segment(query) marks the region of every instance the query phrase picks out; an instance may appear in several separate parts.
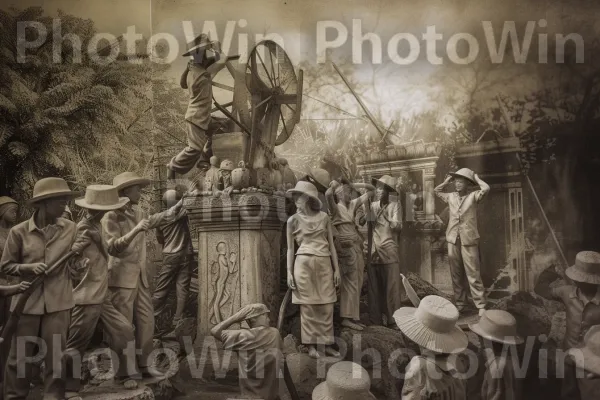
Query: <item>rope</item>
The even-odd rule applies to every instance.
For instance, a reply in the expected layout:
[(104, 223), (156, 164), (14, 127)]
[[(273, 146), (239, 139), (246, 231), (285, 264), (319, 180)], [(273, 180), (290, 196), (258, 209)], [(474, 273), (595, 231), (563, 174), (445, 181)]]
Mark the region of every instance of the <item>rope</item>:
[(311, 96), (305, 93), (303, 93), (303, 96), (305, 96), (318, 102), (328, 106), (337, 110), (343, 113), (351, 116), (355, 118), (355, 119), (359, 119), (364, 120), (364, 118), (357, 116), (342, 109), (332, 105), (326, 102)]

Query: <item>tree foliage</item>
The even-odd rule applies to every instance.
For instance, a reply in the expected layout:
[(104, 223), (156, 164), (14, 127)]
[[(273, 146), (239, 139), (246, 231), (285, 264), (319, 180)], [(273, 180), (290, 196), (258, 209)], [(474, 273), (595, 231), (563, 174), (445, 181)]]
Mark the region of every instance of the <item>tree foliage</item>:
[[(113, 62), (102, 65), (94, 61), (85, 50), (96, 31), (91, 20), (83, 19), (59, 12), (63, 35), (72, 34), (81, 39), (81, 63), (77, 58), (77, 49), (69, 39), (60, 43), (53, 43), (52, 20), (39, 6), (21, 10), (0, 11), (0, 192), (19, 198), (29, 197), (35, 181), (42, 177), (54, 175), (65, 177), (80, 189), (91, 183), (108, 183), (115, 174), (128, 169), (145, 174), (152, 154), (150, 137), (152, 100), (150, 86), (156, 69), (147, 61), (133, 63), (122, 57)], [(24, 61), (17, 58), (17, 23), (32, 20), (43, 25), (49, 33), (42, 44), (36, 49), (27, 49)], [(97, 55), (105, 57), (113, 44), (100, 42)], [(25, 31), (28, 41), (37, 35), (31, 28)]]

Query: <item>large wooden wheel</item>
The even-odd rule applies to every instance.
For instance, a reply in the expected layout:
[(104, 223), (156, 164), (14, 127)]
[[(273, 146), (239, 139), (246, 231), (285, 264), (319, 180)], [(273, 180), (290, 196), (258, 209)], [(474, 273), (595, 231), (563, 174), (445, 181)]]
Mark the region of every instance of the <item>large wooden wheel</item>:
[(246, 66), (242, 68), (232, 61), (226, 61), (227, 71), (221, 71), (213, 80), (213, 97), (214, 106), (213, 115), (216, 119), (225, 116), (228, 120), (221, 123), (228, 132), (241, 131), (250, 136), (249, 147), (244, 150), (244, 160), (250, 168), (270, 167), (274, 157), (274, 147), (283, 144), (291, 135), (300, 118), (303, 76), (301, 69), (297, 77), (289, 58), (283, 49), (273, 41), (267, 40), (258, 43), (251, 51)]
[(252, 97), (252, 104), (255, 114), (252, 115), (253, 127), (257, 128), (263, 132), (263, 141), (277, 146), (283, 144), (291, 135), (300, 118), (302, 91), (302, 71), (296, 76), (293, 65), (284, 50), (275, 41), (267, 40), (258, 43), (250, 53), (245, 75), (247, 87)]

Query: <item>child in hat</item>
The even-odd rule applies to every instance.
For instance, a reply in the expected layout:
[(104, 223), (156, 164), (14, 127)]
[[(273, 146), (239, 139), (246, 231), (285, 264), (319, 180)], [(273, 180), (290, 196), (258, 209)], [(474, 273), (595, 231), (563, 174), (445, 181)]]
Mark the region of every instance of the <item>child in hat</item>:
[[(311, 182), (299, 181), (294, 189), (290, 189), (287, 193), (293, 198), (297, 211), (287, 220), (287, 279), (288, 285), (292, 290), (292, 303), (300, 305), (302, 339), (302, 343), (309, 347), (309, 355), (314, 358), (321, 357), (316, 346), (320, 344), (326, 346), (325, 353), (333, 356), (339, 356), (339, 352), (335, 351), (331, 346), (334, 342), (333, 318), (334, 304), (337, 300), (336, 289), (340, 282), (340, 274), (337, 257), (333, 240), (332, 225), (328, 215), (320, 210), (322, 205), (316, 188)], [(294, 253), (294, 244), (298, 244), (298, 250)]]
[[(189, 101), (185, 119), (187, 130), (187, 146), (178, 154), (172, 158), (168, 165), (168, 180), (174, 179), (176, 173), (184, 174), (190, 171), (202, 157), (208, 160), (211, 145), (208, 130), (211, 119), (212, 103), (212, 79), (225, 65), (227, 58), (222, 52), (218, 42), (211, 42), (207, 34), (201, 34), (188, 44), (188, 51), (182, 55), (191, 58), (181, 78), (181, 87), (189, 91)], [(209, 57), (210, 52), (214, 53), (214, 57)]]
[(469, 343), (466, 335), (456, 324), (460, 313), (451, 302), (439, 296), (430, 295), (423, 298), (420, 302), (418, 308), (410, 307), (404, 307), (397, 310), (393, 316), (398, 326), (405, 336), (417, 344), (421, 350), (421, 355), (413, 357), (406, 367), (404, 385), (402, 391), (402, 400), (418, 400), (432, 398), (438, 398), (452, 400), (466, 400), (466, 382), (456, 375), (463, 370), (463, 366), (458, 364), (459, 357), (449, 357), (464, 351)]
[(489, 310), (484, 312), (478, 322), (469, 324), (469, 329), (479, 336), (485, 365), (483, 384), (481, 388), (481, 400), (521, 400), (523, 395), (523, 380), (515, 375), (514, 367), (517, 360), (512, 356), (518, 356), (516, 345), (523, 344), (523, 339), (518, 336), (516, 319), (510, 313), (500, 310)]
[[(25, 357), (33, 357), (35, 353), (35, 342), (26, 342), (25, 353), (21, 355), (22, 347), (17, 345), (18, 338), (27, 336), (41, 338), (46, 345), (44, 376), (44, 398), (64, 399), (64, 381), (61, 375), (54, 367), (60, 364), (61, 360), (55, 360), (55, 355), (62, 355), (65, 350), (70, 318), (70, 310), (74, 307), (73, 286), (73, 279), (77, 279), (86, 268), (88, 260), (79, 257), (68, 261), (46, 276), (42, 284), (33, 289), (20, 317), (13, 336), (5, 371), (4, 394), (5, 399), (26, 398), (29, 394), (33, 368), (25, 368), (25, 377), (21, 373)], [(46, 272), (50, 266), (72, 251), (81, 252), (90, 238), (84, 233), (79, 236), (75, 223), (61, 217), (69, 200), (78, 194), (69, 188), (66, 180), (56, 177), (49, 177), (38, 180), (34, 185), (33, 195), (28, 202), (36, 208), (31, 218), (10, 228), (0, 263), (0, 272), (27, 281)], [(11, 311), (16, 304), (16, 298), (11, 307)]]
[[(363, 251), (363, 239), (358, 230), (355, 222), (358, 210), (372, 198), (375, 188), (368, 184), (353, 184), (343, 179), (341, 184), (334, 179), (326, 193), (327, 200), (332, 213), (332, 224), (336, 227), (338, 234), (336, 243), (338, 259), (341, 268), (340, 301), (340, 314), (343, 326), (359, 331), (364, 329), (364, 325), (360, 323), (360, 313), (359, 306), (365, 265)], [(368, 190), (365, 194), (353, 199), (353, 195), (359, 190), (364, 188)]]
[(578, 348), (569, 349), (568, 354), (570, 358), (583, 373), (578, 374), (579, 378), (577, 379), (578, 387), (581, 399), (589, 399), (596, 398), (600, 390), (600, 325), (595, 325), (589, 329), (584, 338), (584, 345)]
[[(446, 233), (446, 240), (448, 244), (448, 253), (455, 300), (459, 311), (463, 312), (467, 306), (467, 289), (464, 284), (465, 273), (472, 296), (481, 316), (486, 306), (486, 296), (480, 273), (479, 236), (477, 224), (477, 206), (490, 190), (489, 185), (482, 180), (471, 169), (463, 168), (448, 175), (442, 184), (438, 185), (434, 190), (436, 195), (443, 201), (448, 204), (449, 214), (449, 220)], [(456, 192), (448, 193), (442, 192), (453, 179)], [(480, 190), (469, 191), (470, 186), (479, 186)]]
[(372, 235), (373, 233), (372, 266), (368, 270), (368, 297), (371, 322), (378, 325), (383, 325), (382, 316), (386, 315), (386, 323), (391, 328), (396, 328), (393, 317), (394, 311), (400, 308), (403, 289), (400, 284), (400, 276), (401, 270), (398, 241), (398, 235), (402, 229), (402, 211), (399, 202), (394, 199), (397, 195), (395, 179), (387, 174), (378, 179), (372, 179), (372, 183), (376, 188), (375, 196), (376, 200), (370, 204), (370, 215), (368, 219), (373, 226)]
[[(241, 394), (244, 398), (257, 398), (267, 400), (276, 400), (280, 398), (280, 393), (283, 362), (282, 341), (279, 331), (275, 328), (270, 327), (269, 310), (266, 305), (258, 303), (245, 306), (237, 312), (211, 329), (211, 333), (214, 337), (223, 342), (224, 349), (239, 352), (239, 382)], [(232, 325), (246, 321), (251, 329), (226, 330)]]
[[(589, 251), (578, 252), (574, 265), (566, 269), (566, 276), (572, 283), (550, 288), (550, 282), (554, 280), (557, 274), (544, 273), (539, 277), (538, 282), (534, 290), (537, 294), (548, 299), (560, 301), (565, 305), (567, 317), (566, 331), (562, 346), (564, 350), (581, 347), (583, 338), (590, 327), (596, 325), (600, 325), (600, 253)], [(565, 358), (565, 376), (562, 382), (561, 395), (563, 399), (579, 399), (576, 375), (576, 366), (570, 358)]]

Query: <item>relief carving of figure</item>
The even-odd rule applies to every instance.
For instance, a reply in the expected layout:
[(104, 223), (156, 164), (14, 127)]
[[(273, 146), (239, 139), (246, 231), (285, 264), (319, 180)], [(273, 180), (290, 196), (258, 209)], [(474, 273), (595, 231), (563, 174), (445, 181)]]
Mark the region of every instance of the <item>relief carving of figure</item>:
[(222, 308), (231, 299), (232, 315), (235, 293), (237, 282), (233, 284), (234, 292), (233, 297), (228, 287), (229, 277), (238, 273), (239, 269), (237, 263), (237, 253), (231, 252), (227, 243), (221, 240), (216, 246), (217, 254), (217, 260), (212, 263), (211, 270), (214, 294), (213, 301), (213, 315), (211, 319), (211, 323), (221, 323), (223, 320)]

